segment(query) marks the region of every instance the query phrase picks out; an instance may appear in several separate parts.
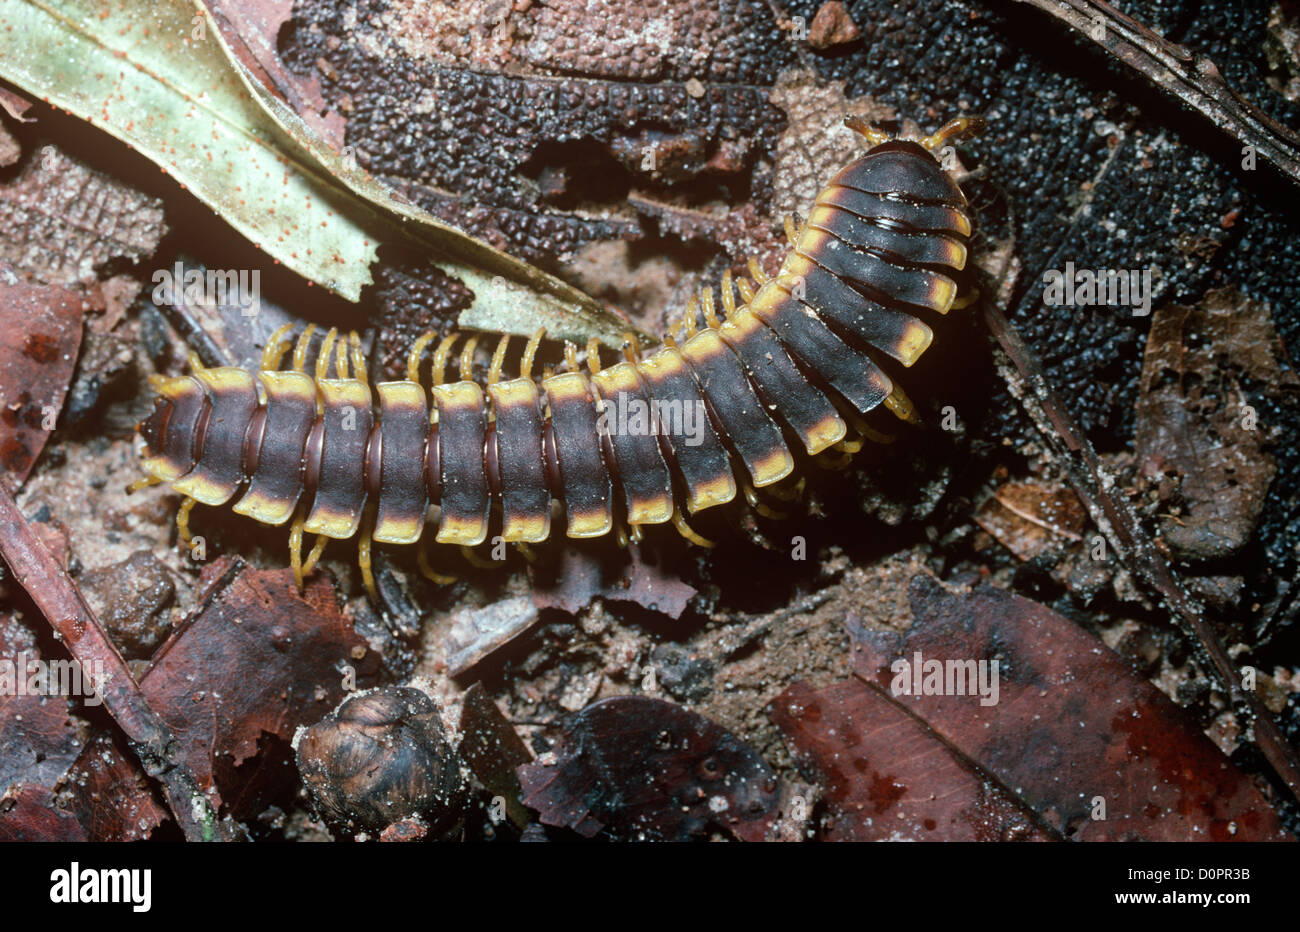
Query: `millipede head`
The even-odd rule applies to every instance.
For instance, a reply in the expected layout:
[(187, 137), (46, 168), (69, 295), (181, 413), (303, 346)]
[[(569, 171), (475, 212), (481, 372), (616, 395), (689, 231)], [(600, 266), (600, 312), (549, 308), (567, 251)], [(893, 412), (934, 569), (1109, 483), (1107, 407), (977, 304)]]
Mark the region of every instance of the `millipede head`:
[[(917, 145), (930, 152), (936, 152), (948, 143), (979, 134), (986, 128), (987, 122), (981, 115), (954, 118), (934, 133), (916, 141)], [(860, 116), (850, 115), (845, 118), (845, 125), (865, 138), (872, 148), (896, 141), (896, 137), (874, 126)]]

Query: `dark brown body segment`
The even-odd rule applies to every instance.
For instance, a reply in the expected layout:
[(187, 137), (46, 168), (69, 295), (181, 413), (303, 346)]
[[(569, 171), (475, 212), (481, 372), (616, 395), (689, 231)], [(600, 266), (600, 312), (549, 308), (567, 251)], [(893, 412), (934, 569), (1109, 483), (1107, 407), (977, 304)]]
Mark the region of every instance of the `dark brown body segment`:
[[(835, 235), (818, 229), (808, 229), (800, 239), (799, 253), (815, 260), (824, 275), (828, 273), (844, 287), (841, 293), (844, 301), (856, 294), (858, 306), (851, 310), (845, 309), (845, 319), (868, 319), (882, 303), (897, 307), (901, 306), (946, 313), (956, 295), (956, 286), (952, 279), (926, 269), (895, 264), (869, 252), (858, 250)], [(838, 309), (834, 301), (827, 301), (829, 309)]]
[(380, 404), (380, 470), (378, 502), (373, 537), (379, 543), (409, 544), (418, 541), (424, 528), (428, 503), (424, 469), (429, 421), (427, 402), (423, 387), (414, 381), (383, 382), (376, 386)]
[(657, 437), (647, 431), (626, 430), (630, 412), (637, 410), (649, 413), (651, 402), (632, 363), (623, 362), (594, 374), (592, 384), (602, 404), (606, 435), (613, 453), (619, 482), (624, 494), (628, 523), (632, 525), (665, 523), (671, 519), (673, 511), (672, 480)]
[(555, 453), (566, 508), (567, 536), (576, 538), (599, 537), (612, 530), (612, 480), (601, 454), (601, 442), (597, 421), (597, 412), (585, 375), (576, 372), (551, 376), (543, 381), (543, 389), (547, 394)]
[(486, 540), (490, 504), (489, 489), (484, 456), (487, 425), (487, 411), (481, 388), (471, 380), (432, 387), (437, 412), (441, 495), (441, 514), (436, 540), (440, 543), (474, 546)]
[(809, 455), (816, 455), (845, 437), (847, 428), (833, 405), (825, 395), (805, 378), (772, 329), (748, 309), (721, 324), (719, 335), (736, 351), (769, 411), (785, 422), (804, 444)]
[(245, 435), (258, 403), (255, 379), (247, 370), (231, 367), (198, 370), (194, 377), (205, 387), (210, 405), (202, 435), (202, 446), (195, 469), (174, 484), (175, 490), (207, 505), (222, 505), (231, 499), (244, 479), (242, 464)]
[(867, 413), (882, 403), (892, 390), (892, 383), (886, 374), (865, 354), (849, 346), (829, 329), (819, 317), (781, 285), (770, 285), (761, 291), (751, 306), (753, 311), (773, 328), (782, 341), (807, 369), (814, 372), (860, 412)]
[(503, 516), (502, 539), (512, 542), (540, 542), (546, 540), (550, 531), (550, 494), (547, 483), (542, 439), (544, 431), (539, 392), (533, 380), (521, 378), (489, 385), (488, 390), (495, 416), (497, 453)]
[(823, 191), (816, 200), (816, 205), (836, 207), (864, 218), (890, 221), (905, 229), (957, 234), (964, 237), (969, 235), (971, 229), (969, 221), (962, 210), (951, 206), (938, 204), (922, 204), (866, 193), (847, 187), (832, 185)]
[(860, 249), (873, 252), (899, 264), (911, 264), (939, 268), (954, 273), (965, 268), (967, 253), (965, 245), (956, 237), (942, 233), (909, 231), (882, 225), (834, 207), (821, 206), (814, 208), (807, 221), (809, 227), (831, 233)]
[(794, 462), (780, 430), (766, 413), (739, 360), (715, 330), (704, 330), (682, 346), (682, 353), (698, 380), (705, 400), (731, 447), (745, 465), (755, 487), (771, 485), (793, 472)]
[[(366, 500), (365, 469), (367, 450), (373, 424), (372, 400), (368, 383), (353, 379), (321, 379), (317, 384), (322, 397), (321, 444), (319, 451), (307, 449), (308, 474), (317, 478), (314, 499), (303, 530), (335, 539), (348, 539), (357, 532)], [(319, 455), (318, 471), (311, 469), (312, 460)]]
[[(692, 513), (731, 501), (737, 490), (729, 456), (707, 414), (707, 409), (697, 383), (677, 350), (666, 347), (637, 363), (637, 368), (658, 411), (664, 413), (678, 412), (679, 425), (669, 423), (667, 432), (659, 425), (661, 446), (674, 463), (684, 482), (687, 494), (686, 509)], [(698, 437), (686, 437), (684, 429), (688, 415), (698, 427)], [(674, 426), (681, 426), (683, 430), (672, 430)]]
[(278, 525), (290, 520), (302, 491), (302, 466), (305, 441), (316, 419), (317, 392), (315, 382), (308, 376), (299, 372), (260, 371), (257, 376), (265, 393), (265, 420), (261, 438), (251, 438), (250, 447), (256, 450), (256, 466), (246, 491), (232, 510), (267, 524)]
[(833, 243), (839, 242), (819, 231), (806, 231), (800, 240), (801, 246), (808, 243), (808, 252), (794, 253), (786, 263), (782, 283), (824, 320), (833, 324), (856, 346), (866, 345), (882, 350), (908, 367), (927, 349), (934, 336), (931, 328), (911, 314), (886, 308), (869, 299), (821, 264), (822, 259), (834, 259), (825, 248), (818, 248), (818, 236), (824, 236)]

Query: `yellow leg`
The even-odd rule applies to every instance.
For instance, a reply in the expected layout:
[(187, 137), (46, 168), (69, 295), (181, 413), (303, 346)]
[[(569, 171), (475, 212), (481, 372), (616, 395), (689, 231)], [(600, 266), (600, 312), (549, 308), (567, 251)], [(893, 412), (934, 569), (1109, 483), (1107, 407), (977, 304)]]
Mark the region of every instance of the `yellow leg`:
[(688, 340), (696, 335), (698, 327), (696, 316), (699, 305), (699, 301), (696, 296), (692, 296), (688, 301), (687, 305), (683, 314), (683, 320), (685, 327), (685, 338)]
[(190, 547), (192, 540), (189, 527), (190, 512), (197, 503), (195, 499), (185, 496), (178, 510), (176, 520), (179, 538), (186, 548)]
[(792, 488), (787, 489), (783, 489), (776, 486), (769, 486), (765, 487), (765, 494), (775, 497), (783, 501), (794, 502), (801, 499), (806, 485), (806, 479), (801, 476)]
[(429, 562), (426, 550), (422, 545), (417, 545), (417, 564), (421, 574), (432, 581), (440, 585), (449, 585), (458, 581), (458, 577), (439, 573), (433, 570)]
[(369, 526), (360, 537), (358, 543), (358, 561), (366, 590), (371, 600), (377, 604), (378, 598), (372, 570), (371, 551), (371, 538)]
[(814, 457), (813, 462), (820, 468), (830, 471), (839, 471), (847, 468), (852, 461), (852, 454), (844, 454), (839, 457), (833, 458), (824, 453)]
[(602, 366), (599, 353), (600, 343), (596, 337), (590, 337), (587, 343), (586, 350), (586, 363), (590, 375), (594, 375), (601, 371)]
[(641, 347), (638, 339), (635, 333), (629, 331), (624, 334), (624, 342), (622, 350), (626, 360), (635, 364), (640, 361), (641, 351)]
[(787, 517), (785, 513), (776, 511), (763, 503), (754, 487), (747, 482), (743, 484), (743, 490), (746, 498), (752, 508), (759, 514), (764, 517), (777, 520), (781, 520)]
[(932, 151), (939, 149), (948, 142), (977, 134), (985, 129), (986, 123), (983, 117), (976, 116), (958, 118), (948, 122), (942, 128), (932, 135), (920, 140), (919, 144), (927, 150)]
[(799, 231), (796, 223), (792, 215), (787, 215), (783, 218), (784, 230), (789, 244), (792, 248), (797, 246)]
[(126, 494), (132, 494), (145, 488), (151, 487), (159, 484), (163, 481), (156, 476), (148, 475), (137, 479), (131, 483), (126, 488)]
[(290, 559), (290, 564), (297, 588), (300, 593), (304, 590), (304, 574), (301, 555), (304, 519), (300, 507), (294, 517), (291, 527), (289, 539)]
[(712, 549), (716, 543), (700, 535), (688, 526), (678, 507), (674, 507), (672, 523), (682, 537), (699, 546)]
[(892, 138), (888, 133), (873, 126), (862, 117), (857, 115), (851, 115), (845, 118), (844, 125), (863, 136), (873, 147), (887, 142)]
[(478, 336), (472, 336), (467, 341), (463, 349), (460, 357), (459, 368), (460, 379), (463, 381), (472, 381), (472, 366), (474, 354), (477, 347), (478, 340)]
[(760, 286), (765, 283), (769, 278), (755, 257), (750, 256), (747, 264), (751, 275)]
[(348, 337), (345, 333), (337, 343), (337, 353), (336, 372), (339, 379), (350, 379), (348, 349)]
[(865, 420), (851, 412), (841, 412), (850, 427), (862, 437), (875, 443), (884, 444), (891, 444), (896, 440), (895, 436), (876, 430), (867, 424)]
[(317, 535), (312, 549), (303, 563), (303, 575), (308, 575), (312, 572), (319, 561), (330, 538), (323, 535)]
[(306, 359), (311, 339), (317, 327), (313, 324), (308, 324), (299, 337), (294, 347), (292, 361), (293, 371), (301, 372), (305, 371)]
[(976, 303), (979, 299), (980, 293), (977, 288), (972, 288), (971, 291), (964, 295), (959, 295), (950, 306), (949, 310), (960, 310), (968, 307)]
[(500, 379), (503, 366), (510, 339), (510, 334), (504, 334), (501, 338), (494, 352), (489, 369), (488, 384), (496, 384)]
[(292, 345), (292, 342), (282, 340), (292, 328), (292, 323), (286, 323), (273, 332), (264, 348), (261, 363), (261, 370), (274, 370), (278, 369), (284, 355)]
[(436, 334), (432, 331), (427, 331), (414, 342), (408, 355), (407, 376), (408, 381), (419, 382), (419, 365), (422, 354), (426, 346), (435, 338)]
[(349, 335), (349, 345), (351, 353), (354, 373), (356, 378), (363, 381), (368, 381), (368, 366), (361, 344), (360, 338), (357, 332), (351, 331)]
[(755, 289), (751, 284), (748, 279), (741, 277), (736, 280), (736, 288), (740, 293), (742, 299), (746, 305), (752, 302), (756, 293)]
[(482, 569), (498, 569), (500, 565), (498, 561), (486, 560), (478, 556), (473, 547), (462, 545), (460, 549), (464, 558), (473, 566)]
[(319, 351), (315, 369), (315, 378), (317, 382), (324, 380), (327, 376), (330, 358), (338, 333), (337, 328), (331, 328), (328, 332)]
[(520, 378), (531, 378), (532, 369), (537, 351), (546, 332), (545, 326), (538, 329), (528, 341), (521, 359)]
[(445, 377), (447, 362), (452, 345), (459, 338), (459, 333), (452, 333), (441, 341), (434, 354), (431, 373), (434, 385), (443, 385)]
[(538, 559), (536, 552), (526, 543), (522, 542), (515, 542), (513, 545), (528, 563), (536, 563)]
[[(706, 289), (701, 293), (703, 310), (706, 326), (710, 329), (716, 330), (720, 326), (720, 322), (716, 314), (716, 309), (711, 289)], [(724, 278), (724, 282), (729, 280)]]
[(894, 385), (890, 395), (885, 400), (885, 405), (895, 416), (909, 423), (920, 424), (921, 422), (913, 404), (904, 391), (898, 385)]

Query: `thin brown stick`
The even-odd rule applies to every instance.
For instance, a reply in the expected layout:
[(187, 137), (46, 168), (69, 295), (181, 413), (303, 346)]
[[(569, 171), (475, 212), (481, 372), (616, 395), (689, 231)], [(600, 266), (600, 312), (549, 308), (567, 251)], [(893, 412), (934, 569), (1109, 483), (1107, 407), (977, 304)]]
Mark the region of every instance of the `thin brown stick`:
[(84, 670), (104, 671), (96, 685), (108, 712), (123, 731), (146, 772), (160, 782), (166, 802), (188, 841), (215, 840), (219, 834), (219, 823), (204, 792), (185, 763), (177, 740), (149, 705), (116, 648), (68, 576), (29, 527), (8, 490), (0, 484), (0, 556), (52, 626), (55, 635)]
[(1217, 128), (1241, 144), (1251, 146), (1258, 155), (1275, 166), (1294, 183), (1300, 186), (1300, 136), (1267, 116), (1232, 90), (1213, 61), (1165, 38), (1101, 0), (1015, 0), (1039, 8), (1106, 50), (1114, 58), (1146, 77), (1156, 88), (1178, 99), (1208, 119)]
[(1062, 466), (1083, 503), (1126, 567), (1161, 597), (1162, 604), (1191, 643), (1204, 667), (1215, 673), (1218, 683), (1247, 722), (1253, 723), (1253, 738), (1261, 753), (1296, 798), (1300, 799), (1300, 760), (1256, 694), (1241, 688), (1240, 673), (1206, 618), (1203, 607), (1186, 590), (1156, 544), (1142, 526), (1127, 501), (1116, 492), (1117, 484), (1102, 464), (1094, 448), (1050, 386), (1039, 360), (992, 300), (982, 302), (986, 324), (1000, 346), (1004, 358), (998, 360), (999, 369), (1011, 393), (1019, 400), (1055, 459)]

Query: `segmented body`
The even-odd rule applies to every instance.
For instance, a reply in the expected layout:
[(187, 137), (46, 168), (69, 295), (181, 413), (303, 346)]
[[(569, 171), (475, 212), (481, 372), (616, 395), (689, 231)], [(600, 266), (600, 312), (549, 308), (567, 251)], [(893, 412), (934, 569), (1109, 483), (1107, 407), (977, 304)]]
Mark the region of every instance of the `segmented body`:
[[(845, 442), (851, 426), (871, 435), (858, 417), (883, 406), (909, 420), (911, 404), (880, 363), (883, 355), (910, 367), (933, 340), (928, 318), (953, 307), (971, 225), (965, 198), (929, 150), (972, 125), (957, 120), (921, 144), (889, 140), (855, 124), (876, 145), (841, 171), (819, 195), (778, 275), (769, 279), (751, 262), (758, 288), (742, 281), (739, 305), (724, 278), (722, 320), (705, 292), (701, 327), (690, 305), (681, 342), (669, 336), (651, 353), (625, 348), (623, 360), (603, 369), (593, 343), (583, 373), (570, 347), (568, 371), (531, 377), (532, 343), (520, 378), (500, 380), (501, 344), (487, 386), (470, 379), (471, 347), (462, 354), (461, 380), (442, 384), (448, 343), (436, 354), (431, 391), (420, 382), (418, 365), (426, 338), (414, 350), (407, 379), (370, 385), (356, 339), (341, 341), (330, 378), (333, 332), (319, 352), (315, 378), (303, 370), (308, 341), (300, 338), (291, 372), (278, 368), (283, 349), (271, 350), (262, 371), (211, 367), (159, 383), (160, 403), (141, 429), (146, 445), (145, 472), (199, 503), (225, 505), (264, 524), (294, 526), (294, 567), (303, 532), (319, 535), (319, 542), (362, 535), (368, 584), (368, 543), (413, 544), (423, 537), (430, 505), (438, 505), (435, 541), (469, 547), (484, 543), (499, 512), (501, 540), (523, 544), (544, 541), (552, 532), (552, 499), (562, 503), (566, 535), (581, 539), (670, 520), (691, 537), (681, 517), (729, 502), (739, 493), (778, 484), (794, 472), (798, 447), (812, 457)], [(696, 435), (610, 428), (603, 403), (648, 410), (658, 403), (696, 405), (706, 413)]]

